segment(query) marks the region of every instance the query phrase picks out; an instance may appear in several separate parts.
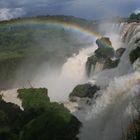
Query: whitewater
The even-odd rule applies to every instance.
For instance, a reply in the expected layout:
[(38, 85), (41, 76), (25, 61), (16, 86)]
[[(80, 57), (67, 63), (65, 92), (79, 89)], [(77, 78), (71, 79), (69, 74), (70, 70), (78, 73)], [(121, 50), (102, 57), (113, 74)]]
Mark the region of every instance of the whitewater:
[[(125, 26), (120, 28), (125, 28), (124, 32), (126, 40), (122, 47), (126, 47), (126, 50), (122, 57), (120, 62), (117, 68), (108, 70), (105, 70), (98, 74), (93, 76), (93, 77), (97, 84), (104, 88), (97, 93), (101, 96), (100, 97), (96, 99), (92, 99), (93, 104), (92, 105), (89, 110), (87, 110), (84, 120), (82, 120), (83, 124), (83, 129), (82, 127), (81, 132), (79, 135), (80, 140), (117, 140), (122, 139), (125, 134), (126, 136), (127, 129), (130, 122), (137, 117), (140, 105), (138, 100), (137, 99), (140, 95), (140, 73), (139, 69), (140, 63), (139, 58), (133, 65), (130, 63), (129, 56), (130, 52), (137, 47), (138, 47), (139, 43), (139, 42), (135, 43), (138, 38), (139, 40), (140, 36), (139, 31), (140, 27), (139, 25), (133, 24), (131, 25), (122, 25)], [(80, 116), (80, 113), (77, 114)]]
[(73, 88), (78, 84), (80, 84), (84, 83), (88, 81), (86, 74), (86, 67), (85, 67), (87, 60), (87, 58), (93, 54), (94, 50), (96, 50), (97, 46), (95, 45), (91, 46), (88, 46), (84, 48), (81, 49), (78, 54), (74, 54), (69, 58), (67, 60), (63, 65), (60, 71), (54, 70), (47, 71), (47, 70), (43, 72), (43, 76), (42, 74), (37, 74), (40, 75), (36, 77), (32, 82), (35, 87), (47, 87), (49, 92), (49, 96), (52, 101), (64, 101), (68, 100), (68, 97)]
[[(40, 73), (38, 73), (31, 83), (36, 87), (47, 87), (49, 92), (49, 96), (52, 101), (56, 101), (63, 102), (67, 100), (68, 108), (73, 110), (74, 115), (83, 123), (82, 127), (78, 136), (80, 140), (117, 140), (122, 139), (123, 135), (125, 135), (127, 129), (131, 121), (137, 117), (140, 105), (136, 98), (140, 96), (140, 59), (137, 59), (133, 65), (131, 63), (129, 59), (129, 55), (131, 51), (140, 45), (140, 37), (140, 25), (134, 23), (132, 24), (122, 23), (120, 24), (113, 24), (108, 33), (108, 28), (104, 31), (105, 33), (104, 35), (110, 38), (115, 50), (122, 47), (126, 49), (122, 57), (118, 66), (113, 69), (98, 71), (98, 69), (101, 69), (101, 66), (97, 65), (96, 73), (95, 73), (89, 77), (86, 76), (86, 63), (89, 56), (93, 55), (97, 47), (94, 42), (93, 46), (89, 46), (81, 49), (78, 54), (74, 54), (65, 62), (60, 70), (47, 70), (47, 69)], [(68, 101), (68, 97), (71, 92), (76, 85), (80, 84), (89, 83), (100, 86), (101, 90), (96, 93), (99, 97), (92, 99), (90, 106), (85, 103), (81, 104), (77, 103), (72, 103)], [(22, 109), (21, 102), (17, 97), (16, 88), (11, 91), (1, 91), (4, 100), (8, 102), (12, 102), (19, 105)], [(102, 26), (101, 30), (106, 29), (105, 27), (109, 26), (111, 24)], [(82, 111), (77, 109), (79, 105), (84, 108)], [(76, 105), (76, 109), (73, 109), (75, 107)]]

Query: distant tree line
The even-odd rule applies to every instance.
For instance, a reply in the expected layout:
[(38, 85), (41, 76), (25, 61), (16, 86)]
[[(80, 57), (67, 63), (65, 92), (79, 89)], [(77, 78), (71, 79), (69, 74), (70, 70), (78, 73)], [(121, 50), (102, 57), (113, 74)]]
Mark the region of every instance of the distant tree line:
[(128, 21), (129, 22), (140, 22), (140, 13), (135, 14), (137, 13), (133, 13), (129, 16)]

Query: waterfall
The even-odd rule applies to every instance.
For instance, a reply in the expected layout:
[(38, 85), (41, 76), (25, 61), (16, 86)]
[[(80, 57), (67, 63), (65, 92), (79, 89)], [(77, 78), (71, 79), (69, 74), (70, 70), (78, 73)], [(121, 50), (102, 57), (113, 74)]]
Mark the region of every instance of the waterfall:
[(88, 56), (90, 56), (90, 54), (94, 51), (95, 47), (94, 49), (92, 45), (91, 47), (89, 47), (85, 49), (80, 50), (78, 55), (74, 54), (72, 57), (68, 58), (66, 62), (62, 67), (62, 69), (61, 76), (65, 78), (70, 79), (74, 81), (81, 81), (86, 78), (85, 64), (87, 60)]
[[(139, 47), (140, 33), (139, 34), (140, 25), (135, 23), (133, 24), (124, 24), (121, 28), (125, 29), (124, 30), (121, 35), (125, 42), (126, 43), (119, 47), (121, 47), (127, 48), (126, 49), (126, 50), (121, 58), (120, 62), (117, 68), (112, 69), (108, 70), (103, 70), (102, 72), (98, 73), (92, 77), (96, 82), (95, 83), (100, 86), (102, 90), (96, 93), (101, 95), (96, 99), (92, 99), (92, 104), (85, 112), (86, 115), (84, 115), (85, 119), (82, 118), (83, 126), (79, 135), (80, 140), (118, 140), (122, 138), (122, 136), (126, 134), (126, 131), (129, 124), (138, 114), (138, 110), (134, 107), (134, 103), (139, 105), (139, 100), (138, 102), (136, 101), (140, 93), (140, 61), (138, 58), (133, 65), (130, 63), (129, 56), (130, 52), (137, 47)], [(77, 113), (77, 117), (80, 118), (81, 113)]]
[[(127, 32), (123, 30), (127, 30), (123, 28), (125, 28), (125, 23), (103, 23), (99, 25), (99, 32), (102, 32), (100, 33), (107, 37), (109, 37), (110, 41), (111, 40), (113, 48), (116, 50), (122, 46), (123, 42), (120, 40), (122, 40), (122, 36), (125, 36), (123, 35)], [(121, 33), (121, 37), (120, 35)]]
[(96, 73), (102, 71), (102, 70), (104, 66), (104, 64), (100, 62), (96, 62), (94, 73)]
[[(95, 84), (100, 87), (101, 90), (96, 93), (98, 95), (96, 99), (94, 98), (90, 100), (91, 105), (86, 105), (85, 103), (88, 99), (82, 99), (80, 105), (84, 107), (80, 110), (77, 110), (79, 102), (74, 103), (66, 102), (64, 106), (68, 106), (75, 115), (79, 118), (83, 125), (78, 136), (82, 140), (117, 140), (122, 139), (122, 136), (125, 135), (127, 129), (130, 122), (137, 117), (138, 113), (139, 112), (135, 106), (140, 106), (139, 100), (137, 103), (138, 96), (140, 98), (140, 58), (138, 58), (132, 65), (129, 59), (129, 55), (132, 50), (140, 46), (140, 25), (137, 23), (123, 23), (119, 24), (109, 24), (107, 29), (106, 26), (108, 25), (104, 25), (102, 31), (104, 28), (104, 35), (109, 36), (112, 42), (113, 47), (116, 49), (120, 47), (126, 48), (126, 49), (120, 60), (119, 64), (116, 68), (112, 69), (106, 69), (102, 71), (103, 67), (103, 63), (96, 63), (95, 69), (95, 73), (90, 78), (90, 82), (86, 75), (86, 69), (85, 67), (88, 57), (92, 55), (97, 47), (96, 45), (86, 47), (80, 50), (78, 54), (73, 54), (63, 65), (61, 69), (53, 68), (55, 69), (42, 69), (38, 75), (31, 82), (34, 87), (48, 87), (49, 96), (52, 101), (67, 101), (69, 94), (77, 84), (82, 84), (88, 82)], [(16, 90), (2, 91), (1, 90), (0, 95), (4, 95), (3, 99), (8, 102), (12, 102), (19, 105), (22, 109), (21, 105), (21, 101), (17, 98), (17, 94)], [(108, 33), (108, 28), (110, 30)]]
[(35, 87), (43, 87), (43, 86), (47, 87), (49, 92), (49, 96), (52, 101), (65, 101), (67, 100), (69, 95), (72, 90), (77, 84), (81, 84), (87, 82), (86, 70), (85, 65), (88, 57), (93, 53), (96, 48), (96, 45), (94, 45), (81, 49), (78, 54), (73, 54), (73, 56), (67, 59), (67, 60), (63, 65), (59, 73), (55, 68), (54, 72), (52, 69), (49, 71), (46, 70), (42, 75), (42, 71), (41, 73), (41, 77), (38, 73), (39, 76), (36, 77), (33, 82), (32, 82)]
[(117, 78), (116, 78), (111, 82), (110, 83), (106, 90), (102, 90), (102, 95), (101, 97), (97, 99), (95, 104), (93, 104), (91, 111), (87, 113), (87, 115), (86, 119), (84, 123), (84, 127), (82, 128), (80, 136), (81, 140), (119, 140), (121, 137), (123, 132), (121, 131), (126, 130), (128, 123), (133, 116), (133, 114), (135, 114), (138, 112), (133, 108), (132, 103), (136, 97), (137, 98), (140, 94), (140, 72), (134, 72), (136, 73), (128, 74), (128, 75)]
[(130, 24), (126, 23), (123, 25), (123, 31), (121, 37), (124, 42), (129, 42), (131, 40), (131, 36), (132, 37), (135, 30), (138, 25), (137, 23), (128, 23)]
[[(133, 72), (133, 68), (130, 62), (129, 57), (130, 52), (134, 49), (139, 45), (138, 41), (137, 44), (135, 43), (140, 37), (140, 33), (138, 31), (140, 27), (140, 25), (137, 25), (134, 29), (132, 25), (131, 28), (132, 26), (131, 30), (129, 28), (127, 28), (130, 32), (131, 31), (131, 35), (130, 39), (127, 43), (127, 41), (123, 44), (119, 43), (122, 45), (120, 47), (126, 48), (125, 52), (124, 53), (121, 58), (120, 62), (117, 68), (108, 70), (108, 69), (105, 70), (99, 73), (92, 78), (95, 79), (96, 79), (96, 83), (99, 84), (99, 85), (104, 87), (104, 86), (108, 85), (109, 81), (111, 80), (115, 77), (121, 76), (126, 74), (129, 73)], [(125, 29), (126, 31), (126, 26), (130, 26), (131, 25), (124, 25), (124, 31)], [(132, 33), (133, 31), (133, 35)]]

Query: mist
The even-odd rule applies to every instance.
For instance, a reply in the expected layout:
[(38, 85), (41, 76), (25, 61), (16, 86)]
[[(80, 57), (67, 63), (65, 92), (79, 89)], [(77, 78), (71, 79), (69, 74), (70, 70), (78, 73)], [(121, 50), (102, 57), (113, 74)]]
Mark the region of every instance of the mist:
[[(1, 104), (0, 111), (2, 125), (0, 127), (0, 136), (11, 139), (48, 139), (90, 140), (120, 140), (129, 139), (131, 136), (139, 140), (140, 134), (140, 58), (139, 49), (140, 51), (140, 15), (134, 15), (140, 12), (140, 4), (139, 0), (119, 0), (115, 1), (111, 0), (47, 0), (0, 0), (0, 68), (0, 100)], [(135, 125), (138, 129), (138, 135), (131, 131)]]
[[(36, 50), (31, 53), (35, 53), (36, 58), (28, 58), (24, 60), (21, 66), (16, 73), (16, 79), (13, 86), (20, 87), (46, 87), (48, 90), (50, 99), (53, 101), (64, 101), (68, 100), (69, 95), (72, 91), (75, 86), (79, 84), (88, 83), (89, 79), (86, 75), (86, 66), (87, 58), (92, 55), (97, 48), (95, 42), (95, 38), (87, 36), (81, 35), (79, 33), (59, 27), (49, 26), (45, 27), (43, 25), (43, 29), (46, 27), (47, 33), (36, 34), (36, 30), (32, 37), (37, 44), (40, 51)], [(117, 42), (121, 42), (119, 34), (122, 31), (118, 31), (118, 27), (122, 25), (115, 24), (111, 23), (105, 23), (99, 25), (98, 31), (105, 36), (109, 37), (112, 43), (113, 48), (116, 49), (122, 45)], [(101, 78), (97, 79), (97, 84), (101, 85), (101, 82), (105, 83), (103, 79), (105, 78), (101, 73)], [(106, 76), (109, 74), (105, 74)], [(111, 24), (111, 29), (110, 27)]]
[[(46, 24), (46, 25), (39, 24), (32, 22), (33, 27), (32, 28), (30, 24), (23, 27), (29, 29), (29, 30), (35, 27), (34, 32), (30, 35), (32, 39), (35, 44), (35, 48), (28, 48), (27, 56), (16, 71), (15, 74), (15, 79), (13, 82), (13, 88), (17, 88), (22, 87), (20, 88), (31, 87), (44, 87), (48, 89), (50, 99), (54, 101), (63, 101), (68, 99), (68, 96), (72, 90), (76, 85), (81, 83), (85, 83), (87, 80), (85, 69), (85, 64), (89, 56), (93, 53), (97, 46), (93, 44), (95, 38), (82, 34), (71, 29), (66, 29), (64, 28)], [(32, 52), (33, 55), (34, 53), (34, 57), (30, 57)], [(42, 30), (38, 34), (38, 29)], [(22, 28), (22, 24), (21, 26), (20, 28)]]
[[(111, 34), (113, 27), (106, 25), (100, 26), (100, 30), (101, 30), (106, 34), (110, 35), (110, 38), (114, 37), (114, 33), (122, 38), (124, 33), (120, 31), (124, 28), (130, 31), (126, 35), (125, 43), (118, 43), (117, 49), (121, 47), (126, 48), (126, 49), (120, 60), (119, 64), (116, 68), (112, 69), (107, 69), (100, 72), (95, 75), (90, 79), (94, 80), (93, 84), (97, 83), (101, 88), (100, 92), (95, 93), (100, 96), (92, 99), (91, 106), (84, 110), (84, 116), (82, 111), (76, 112), (77, 117), (83, 122), (83, 126), (81, 129), (81, 133), (77, 136), (82, 140), (87, 140), (85, 139), (92, 140), (106, 140), (116, 140), (121, 139), (126, 135), (129, 124), (136, 118), (139, 113), (139, 108), (140, 104), (137, 100), (140, 95), (140, 84), (139, 59), (132, 65), (130, 61), (129, 55), (131, 51), (139, 46), (139, 42), (134, 42), (140, 37), (139, 30), (139, 25), (130, 24), (129, 26), (125, 24), (117, 26), (118, 30), (114, 30), (113, 34)], [(112, 42), (114, 46), (117, 42)], [(106, 31), (111, 30), (111, 33)], [(105, 27), (106, 30), (102, 30)], [(117, 37), (116, 40), (119, 41)]]
[(93, 45), (86, 48), (81, 49), (78, 54), (73, 54), (73, 56), (67, 59), (67, 60), (62, 66), (60, 69), (56, 68), (48, 70), (43, 68), (41, 69), (40, 70), (40, 71), (36, 76), (32, 83), (34, 85), (38, 87), (47, 87), (49, 91), (49, 95), (52, 101), (65, 101), (68, 99), (69, 95), (72, 90), (77, 84), (81, 84), (87, 82), (88, 80), (87, 76), (86, 75), (86, 67), (85, 67), (87, 59), (91, 54), (97, 47)]
[[(101, 71), (95, 73), (89, 77), (87, 77), (86, 70), (86, 64), (88, 57), (92, 56), (94, 52), (98, 47), (95, 43), (95, 38), (90, 37), (88, 36), (80, 35), (76, 32), (62, 28), (46, 26), (45, 28), (43, 25), (43, 30), (46, 29), (46, 32), (34, 30), (34, 34), (31, 34), (32, 39), (35, 43), (35, 49), (31, 48), (28, 48), (29, 52), (26, 53), (28, 57), (24, 60), (19, 68), (15, 73), (16, 77), (14, 82), (13, 80), (13, 87), (24, 88), (33, 87), (37, 88), (44, 87), (48, 89), (48, 95), (51, 101), (57, 101), (60, 103), (70, 102), (69, 99), (69, 94), (73, 91), (74, 87), (80, 84), (90, 83), (92, 85), (96, 85), (100, 87), (100, 89), (96, 94), (98, 98), (91, 99), (91, 104), (89, 107), (85, 102), (79, 107), (84, 106), (82, 111), (77, 109), (73, 113), (83, 124), (80, 130), (80, 134), (77, 136), (82, 140), (92, 140), (93, 138), (96, 140), (116, 140), (121, 139), (123, 134), (125, 135), (126, 130), (131, 120), (137, 117), (138, 111), (133, 105), (134, 101), (136, 106), (140, 105), (135, 101), (139, 95), (140, 87), (139, 89), (140, 82), (139, 63), (139, 59), (132, 65), (129, 58), (129, 55), (132, 50), (139, 46), (139, 42), (135, 43), (140, 36), (139, 31), (140, 27), (136, 24), (132, 24), (128, 25), (126, 24), (104, 23), (100, 23), (98, 30), (103, 36), (108, 37), (112, 43), (112, 47), (116, 50), (119, 48), (124, 48), (126, 49), (120, 60), (119, 65), (115, 68), (109, 69), (105, 69)], [(15, 96), (13, 96), (13, 101), (21, 106), (21, 102), (19, 100), (15, 100)], [(30, 57), (31, 53), (34, 53), (34, 57)], [(6, 100), (8, 101), (8, 96), (6, 96)], [(77, 101), (77, 106), (80, 105)]]
[(91, 109), (87, 114), (85, 120), (84, 126), (81, 130), (81, 132), (80, 136), (81, 140), (87, 140), (85, 139), (92, 140), (93, 138), (96, 140), (117, 140), (122, 138), (123, 133), (125, 134), (127, 128), (129, 123), (134, 116), (136, 117), (136, 116), (138, 112), (137, 111), (132, 104), (132, 102), (139, 96), (140, 86), (139, 88), (140, 80), (140, 73), (136, 72), (122, 77), (116, 78), (112, 81), (110, 83), (106, 90), (100, 91), (101, 93), (102, 91), (102, 95), (100, 98), (96, 99), (95, 103)]

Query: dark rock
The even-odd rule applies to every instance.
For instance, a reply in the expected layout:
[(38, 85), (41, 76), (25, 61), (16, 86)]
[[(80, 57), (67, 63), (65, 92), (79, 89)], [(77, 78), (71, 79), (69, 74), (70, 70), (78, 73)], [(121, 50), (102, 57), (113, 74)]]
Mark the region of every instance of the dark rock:
[(74, 97), (78, 97), (83, 98), (88, 97), (89, 98), (93, 98), (94, 94), (99, 90), (101, 89), (98, 87), (99, 86), (88, 84), (85, 84), (81, 85), (77, 85), (73, 90), (71, 94), (70, 92), (70, 97), (69, 95), (70, 99)]
[(119, 58), (122, 56), (126, 49), (124, 48), (120, 48), (116, 50), (116, 56)]
[(86, 64), (86, 72), (88, 77), (89, 77), (91, 72), (92, 66), (94, 70), (95, 68), (95, 66), (98, 59), (97, 58), (95, 55), (91, 55), (93, 56), (88, 57)]
[(22, 101), (22, 105), (24, 109), (24, 110), (35, 109), (46, 109), (48, 105), (50, 102), (50, 100), (48, 96), (48, 90), (45, 88), (30, 88), (28, 89), (19, 89), (16, 91), (20, 94), (18, 94), (18, 99), (19, 97)]
[(101, 38), (96, 40), (96, 44), (97, 44), (99, 48), (110, 47), (112, 47), (112, 44), (109, 38), (107, 37), (103, 37)]
[(127, 22), (131, 23), (132, 22), (139, 22), (140, 20), (140, 13), (132, 13), (127, 20)]
[(137, 49), (132, 50), (130, 54), (129, 53), (130, 62), (133, 64), (139, 57), (140, 59), (140, 47), (135, 48)]
[(140, 140), (140, 115), (139, 113), (137, 118), (132, 120), (129, 125), (127, 129), (127, 131), (126, 135), (124, 139), (127, 140)]
[(81, 122), (73, 115), (70, 112), (67, 108), (65, 108), (63, 104), (57, 103), (55, 102), (51, 103), (47, 94), (47, 89), (43, 88), (35, 89), (31, 88), (29, 89), (20, 89), (18, 90), (20, 99), (24, 102), (23, 107), (26, 110), (19, 110), (21, 109), (17, 106), (11, 103), (6, 103), (5, 101), (1, 100), (0, 101), (0, 140), (48, 140), (78, 140), (77, 136), (79, 132), (79, 130), (81, 126)]
[(117, 67), (120, 61), (120, 59), (113, 60), (109, 58), (107, 59), (105, 60), (107, 61), (105, 61), (103, 69), (109, 69)]
[[(98, 48), (92, 56), (88, 57), (86, 64), (86, 72), (88, 77), (90, 77), (91, 73), (93, 72), (98, 72), (105, 69), (109, 69), (117, 67), (120, 61), (120, 58), (123, 54), (125, 50), (125, 48), (119, 48), (115, 53), (115, 51), (112, 46), (111, 42), (108, 37), (103, 37), (101, 38), (96, 40), (96, 44), (98, 45)], [(103, 65), (99, 71), (98, 70), (96, 71), (96, 64)], [(116, 59), (111, 59), (114, 57)]]
[(114, 50), (112, 46), (112, 44), (109, 38), (107, 37), (103, 37), (101, 38), (96, 40), (96, 44), (98, 45), (98, 48), (95, 52), (95, 53), (98, 58), (102, 58), (100, 57), (104, 58), (113, 57), (114, 55)]

